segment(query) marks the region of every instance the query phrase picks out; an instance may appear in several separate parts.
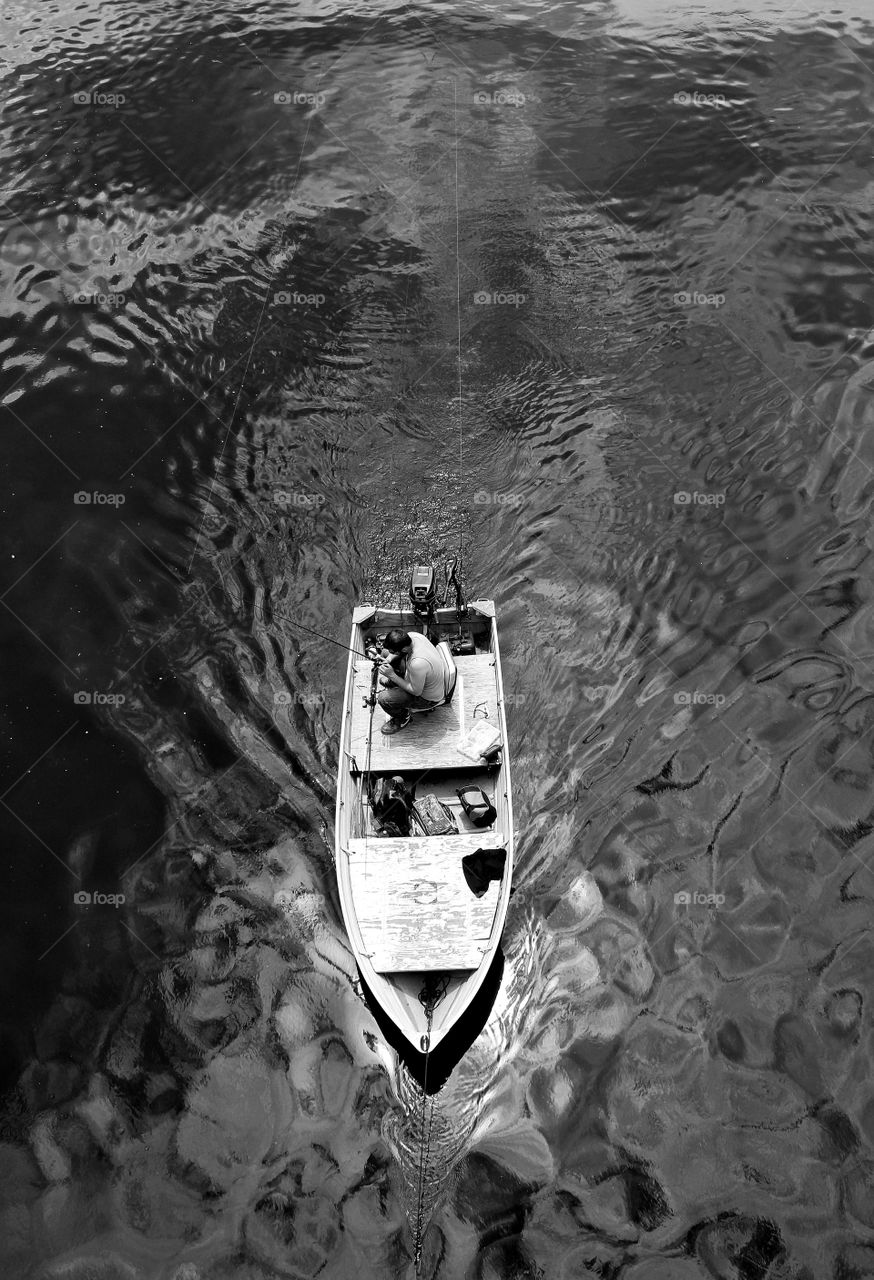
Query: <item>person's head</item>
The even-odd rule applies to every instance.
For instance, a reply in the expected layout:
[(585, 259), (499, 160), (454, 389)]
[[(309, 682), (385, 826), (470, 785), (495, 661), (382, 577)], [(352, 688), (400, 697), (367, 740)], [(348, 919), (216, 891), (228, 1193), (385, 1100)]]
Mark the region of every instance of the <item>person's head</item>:
[(384, 647), (394, 654), (399, 655), (411, 646), (411, 639), (408, 633), (400, 629), (395, 628), (388, 632), (384, 641)]

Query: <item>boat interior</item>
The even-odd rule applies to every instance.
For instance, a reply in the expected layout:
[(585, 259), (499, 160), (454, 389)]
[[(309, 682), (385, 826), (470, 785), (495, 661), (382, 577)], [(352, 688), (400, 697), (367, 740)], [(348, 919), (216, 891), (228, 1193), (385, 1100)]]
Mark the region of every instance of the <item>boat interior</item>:
[[(479, 786), (490, 798), (494, 789), (498, 767), (480, 768), (472, 764), (470, 770), (429, 770), (424, 776), (405, 771), (400, 773), (407, 786), (415, 789), (415, 795), (432, 794), (451, 810), (459, 829), (459, 833), (473, 833), (481, 835), (494, 831), (497, 822), (478, 827), (469, 819), (457, 795), (458, 790), (472, 786)], [(361, 835), (379, 836), (382, 828), (382, 822), (375, 816), (369, 803), (363, 806)], [(391, 776), (397, 776), (393, 771)]]
[[(372, 662), (364, 657), (354, 663), (347, 743), (349, 778), (355, 789), (345, 823), (347, 866), (363, 952), (377, 974), (409, 975), (442, 972), (459, 974), (479, 968), (490, 949), (503, 880), (494, 878), (476, 896), (461, 861), (466, 857), (504, 850), (513, 833), (501, 750), (490, 762), (464, 754), (465, 740), (478, 721), (485, 720), (503, 730), (492, 618), (478, 617), (465, 620), (461, 638), (457, 621), (440, 624), (430, 637), (438, 643), (442, 638), (465, 650), (446, 660), (456, 668), (452, 699), (434, 709), (415, 714), (406, 729), (386, 737), (379, 732), (387, 716), (378, 706), (373, 714), (367, 700), (371, 687)], [(373, 782), (380, 776), (400, 777), (418, 800), (429, 793), (443, 802), (455, 816), (458, 834), (423, 835), (414, 826), (409, 836), (387, 835), (370, 804), (366, 776)], [(470, 785), (481, 787), (496, 809), (496, 819), (487, 826), (475, 826), (465, 812), (456, 792)], [(396, 625), (423, 631), (409, 616), (379, 614), (374, 624), (361, 629), (364, 646)]]

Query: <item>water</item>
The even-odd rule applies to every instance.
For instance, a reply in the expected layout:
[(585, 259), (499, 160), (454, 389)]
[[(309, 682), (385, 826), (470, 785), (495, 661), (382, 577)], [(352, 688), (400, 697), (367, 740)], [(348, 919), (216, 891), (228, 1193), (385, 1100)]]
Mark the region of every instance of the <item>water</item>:
[[(92, 3), (12, 6), (4, 12), (2, 399), (8, 473), (2, 546), (5, 764), (3, 1275), (52, 1279), (409, 1275), (418, 1186), (423, 1186), (423, 1274), (450, 1277), (842, 1278), (872, 1275), (871, 805), (874, 642), (870, 558), (874, 329), (870, 242), (874, 49), (868, 11), (544, 4), (404, 7)], [(453, 555), (463, 537), (468, 592), (498, 600), (521, 842), (502, 987), (485, 1031), (426, 1109), (356, 992), (329, 857), (343, 653), (292, 624), (344, 639), (355, 600), (396, 590), (410, 561)]]

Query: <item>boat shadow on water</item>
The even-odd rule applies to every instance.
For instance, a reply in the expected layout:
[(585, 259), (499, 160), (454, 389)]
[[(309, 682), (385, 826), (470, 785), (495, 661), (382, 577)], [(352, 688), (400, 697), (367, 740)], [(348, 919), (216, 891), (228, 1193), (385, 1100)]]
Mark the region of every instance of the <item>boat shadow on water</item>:
[(466, 1010), (439, 1044), (428, 1054), (418, 1051), (386, 1015), (368, 987), (359, 969), (359, 983), (368, 1007), (374, 1017), (385, 1040), (394, 1050), (420, 1088), (429, 1096), (436, 1094), (448, 1080), (452, 1072), (474, 1043), (485, 1027), (501, 985), (504, 968), (503, 951), (499, 945), (480, 988)]

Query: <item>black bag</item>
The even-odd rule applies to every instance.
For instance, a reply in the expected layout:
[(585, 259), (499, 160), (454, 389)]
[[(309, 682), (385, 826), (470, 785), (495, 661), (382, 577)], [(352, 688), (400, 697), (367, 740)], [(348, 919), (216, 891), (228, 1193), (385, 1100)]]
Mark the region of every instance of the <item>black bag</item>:
[(476, 651), (474, 638), (471, 632), (459, 629), (458, 635), (450, 638), (450, 649), (453, 656), (466, 656), (475, 655)]
[(411, 829), (411, 813), (413, 805), (412, 789), (408, 789), (402, 776), (397, 775), (390, 778), (380, 777), (373, 783), (370, 796), (371, 808), (384, 834), (409, 836)]
[(475, 827), (481, 828), (491, 826), (497, 818), (497, 811), (485, 792), (477, 786), (470, 786), (456, 792), (465, 814)]
[(377, 836), (381, 838), (391, 838), (408, 837), (410, 834), (410, 828), (403, 829), (393, 822), (384, 822), (380, 827)]

